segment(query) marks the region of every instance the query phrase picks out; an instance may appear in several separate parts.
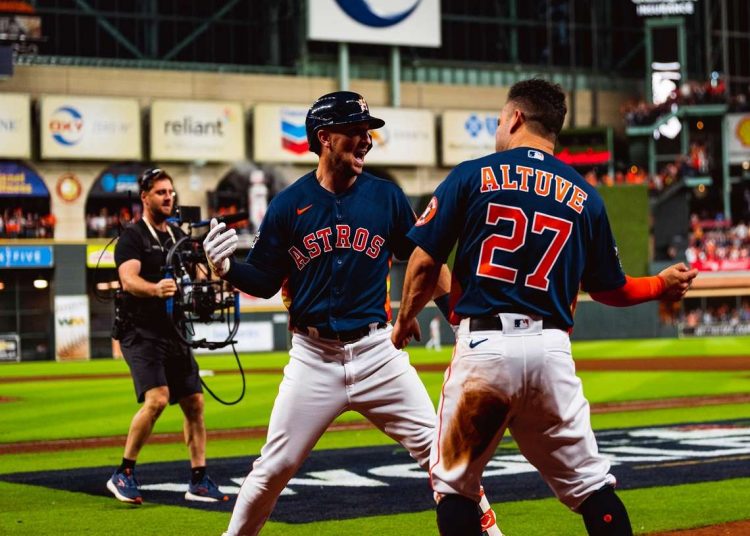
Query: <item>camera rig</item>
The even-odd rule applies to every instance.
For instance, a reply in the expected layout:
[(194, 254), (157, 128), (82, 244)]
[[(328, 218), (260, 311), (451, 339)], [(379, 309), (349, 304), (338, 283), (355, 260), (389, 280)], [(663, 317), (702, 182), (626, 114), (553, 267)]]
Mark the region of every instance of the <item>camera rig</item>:
[[(200, 207), (178, 206), (175, 217), (171, 221), (179, 226), (187, 223), (187, 234), (176, 241), (167, 252), (163, 277), (174, 278), (177, 288), (176, 294), (166, 300), (167, 314), (178, 338), (194, 348), (218, 349), (237, 342), (234, 339), (238, 331), (240, 319), (239, 292), (233, 289), (221, 279), (214, 279), (206, 266), (206, 260), (201, 239), (192, 237), (193, 229), (209, 226), (209, 220), (200, 220)], [(208, 324), (216, 322), (227, 323), (227, 336), (222, 340), (214, 341), (196, 338), (195, 323)], [(248, 218), (246, 212), (218, 219), (230, 223)]]
[[(243, 399), (246, 389), (244, 370), (234, 345), (240, 322), (239, 292), (220, 279), (214, 279), (207, 266), (201, 239), (192, 236), (193, 228), (208, 227), (210, 220), (200, 220), (200, 207), (179, 206), (170, 222), (179, 226), (188, 225), (187, 234), (181, 237), (168, 249), (163, 268), (164, 277), (174, 278), (177, 288), (176, 293), (165, 302), (168, 319), (177, 338), (189, 347), (215, 350), (231, 345), (241, 378), (242, 386), (239, 396), (233, 401), (224, 400), (214, 393), (201, 377), (200, 381), (214, 399), (225, 405), (235, 405)], [(115, 300), (115, 320), (112, 332), (113, 338), (118, 339), (125, 329), (129, 329), (130, 321), (127, 314), (123, 313), (123, 292), (120, 286), (113, 294), (100, 294), (94, 279), (92, 285), (95, 297), (101, 301)], [(227, 336), (220, 340), (196, 339), (195, 324), (209, 324), (217, 322), (226, 323)], [(231, 223), (247, 219), (247, 212), (218, 218), (221, 222)], [(98, 270), (103, 256), (111, 244), (119, 238), (119, 234), (107, 243), (97, 261), (96, 270)]]
[[(205, 255), (200, 241), (189, 235), (181, 238), (167, 251), (164, 273), (166, 277), (172, 277), (175, 281), (177, 288), (175, 295), (166, 300), (167, 313), (176, 334), (184, 343), (194, 348), (219, 349), (236, 342), (234, 338), (238, 331), (240, 320), (239, 292), (229, 289), (226, 282), (220, 279), (212, 279), (209, 271), (205, 266)], [(195, 323), (209, 324), (215, 322), (227, 323), (227, 337), (219, 341), (210, 341), (205, 338), (195, 339)]]

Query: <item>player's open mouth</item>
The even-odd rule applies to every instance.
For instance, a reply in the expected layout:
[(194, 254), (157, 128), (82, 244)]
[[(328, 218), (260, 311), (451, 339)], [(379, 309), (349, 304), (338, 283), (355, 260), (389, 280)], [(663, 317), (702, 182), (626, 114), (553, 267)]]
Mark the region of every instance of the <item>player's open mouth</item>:
[(356, 151), (354, 152), (354, 156), (356, 163), (360, 165), (364, 165), (364, 160), (367, 153), (366, 149), (360, 151)]

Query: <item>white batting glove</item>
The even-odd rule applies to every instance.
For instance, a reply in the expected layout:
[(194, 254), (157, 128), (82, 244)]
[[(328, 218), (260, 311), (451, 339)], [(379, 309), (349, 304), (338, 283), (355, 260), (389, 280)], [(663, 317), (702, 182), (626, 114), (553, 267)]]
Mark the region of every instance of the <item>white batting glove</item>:
[(218, 223), (217, 219), (213, 218), (210, 223), (210, 230), (203, 242), (204, 249), (209, 265), (214, 273), (222, 277), (230, 270), (230, 258), (234, 253), (238, 244), (238, 238), (235, 229), (226, 229), (226, 223)]

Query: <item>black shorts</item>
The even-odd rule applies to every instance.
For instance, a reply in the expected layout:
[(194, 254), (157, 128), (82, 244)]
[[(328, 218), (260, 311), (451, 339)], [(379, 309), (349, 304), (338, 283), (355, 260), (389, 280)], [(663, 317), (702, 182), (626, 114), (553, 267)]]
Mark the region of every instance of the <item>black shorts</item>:
[(190, 348), (180, 343), (172, 337), (166, 337), (138, 328), (130, 328), (120, 338), (121, 350), (131, 372), (138, 402), (144, 402), (146, 391), (156, 387), (167, 386), (169, 391), (169, 404), (175, 404), (185, 397), (202, 391), (199, 373), (199, 368)]

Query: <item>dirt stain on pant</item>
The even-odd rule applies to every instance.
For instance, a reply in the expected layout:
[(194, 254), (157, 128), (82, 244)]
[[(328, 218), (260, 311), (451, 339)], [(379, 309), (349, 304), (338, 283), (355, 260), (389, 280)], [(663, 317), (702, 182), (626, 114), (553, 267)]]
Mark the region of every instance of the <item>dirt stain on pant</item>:
[(484, 381), (472, 379), (464, 383), (462, 395), (441, 445), (441, 454), (445, 468), (449, 470), (459, 464), (467, 464), (481, 455), (505, 422), (509, 408), (509, 401), (501, 397), (491, 385)]

